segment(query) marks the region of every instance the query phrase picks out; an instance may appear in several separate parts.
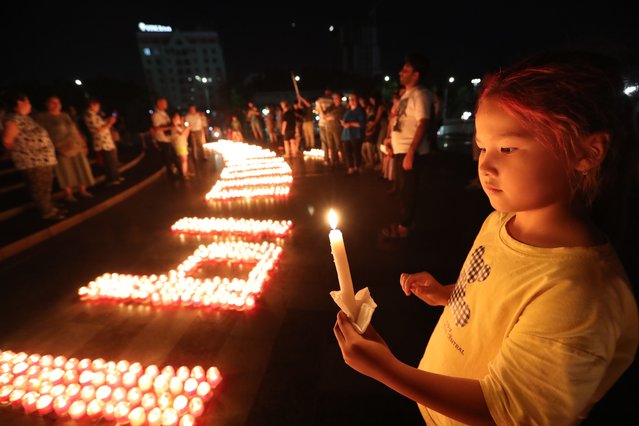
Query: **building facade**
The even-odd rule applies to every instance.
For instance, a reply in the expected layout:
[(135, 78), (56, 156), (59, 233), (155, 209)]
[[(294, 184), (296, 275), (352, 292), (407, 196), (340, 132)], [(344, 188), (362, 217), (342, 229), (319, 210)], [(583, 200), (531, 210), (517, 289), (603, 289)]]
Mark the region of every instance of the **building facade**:
[(152, 96), (163, 96), (167, 98), (171, 107), (183, 110), (192, 102), (201, 110), (212, 108), (219, 99), (221, 86), (226, 79), (226, 70), (221, 46), (217, 33), (213, 31), (181, 31), (168, 26), (139, 23), (137, 35), (138, 48), (147, 85)]

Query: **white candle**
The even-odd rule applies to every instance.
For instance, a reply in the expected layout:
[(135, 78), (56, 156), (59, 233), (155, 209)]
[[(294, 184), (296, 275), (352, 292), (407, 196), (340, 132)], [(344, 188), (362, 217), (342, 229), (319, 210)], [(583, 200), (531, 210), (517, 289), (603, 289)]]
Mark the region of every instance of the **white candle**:
[(329, 213), (329, 223), (332, 229), (329, 234), (330, 245), (338, 277), (341, 292), (341, 296), (347, 308), (351, 312), (346, 312), (355, 321), (358, 314), (354, 296), (354, 291), (347, 257), (343, 237), (341, 231), (337, 229), (337, 214), (331, 209)]

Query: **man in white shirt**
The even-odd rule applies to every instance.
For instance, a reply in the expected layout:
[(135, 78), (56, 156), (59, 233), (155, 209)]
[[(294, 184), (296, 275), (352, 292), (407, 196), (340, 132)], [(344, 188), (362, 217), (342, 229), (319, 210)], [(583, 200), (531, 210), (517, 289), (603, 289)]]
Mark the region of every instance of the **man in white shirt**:
[(156, 106), (151, 118), (152, 122), (152, 135), (155, 143), (161, 153), (166, 168), (167, 174), (170, 178), (181, 176), (181, 165), (171, 142), (170, 135), (172, 126), (170, 117), (166, 111), (168, 107), (168, 100), (164, 97), (158, 97), (155, 104)]
[(205, 159), (203, 150), (204, 136), (203, 125), (201, 116), (194, 104), (189, 104), (187, 113), (185, 117), (185, 122), (188, 123), (188, 127), (190, 131), (189, 136), (189, 145), (190, 153), (194, 161), (201, 159)]
[(384, 143), (392, 146), (393, 158), (393, 167), (396, 172), (397, 185), (400, 201), (400, 215), (399, 222), (383, 229), (382, 233), (385, 238), (403, 238), (407, 237), (414, 220), (419, 177), (423, 168), (424, 158), (429, 152), (428, 128), (430, 123), (433, 103), (433, 96), (431, 92), (420, 84), (426, 73), (427, 63), (426, 59), (418, 55), (407, 55), (403, 68), (399, 72), (400, 84), (405, 87), (405, 91), (399, 101), (396, 113), (393, 118), (391, 135)]

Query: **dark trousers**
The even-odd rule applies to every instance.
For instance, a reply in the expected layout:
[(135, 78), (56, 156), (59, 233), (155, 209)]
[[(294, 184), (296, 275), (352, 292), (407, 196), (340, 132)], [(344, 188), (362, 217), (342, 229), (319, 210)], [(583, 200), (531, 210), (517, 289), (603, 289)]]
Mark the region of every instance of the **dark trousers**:
[(393, 167), (395, 171), (396, 181), (397, 188), (399, 192), (400, 206), (400, 217), (399, 222), (403, 227), (408, 227), (412, 226), (414, 221), (417, 202), (419, 178), (423, 170), (424, 166), (425, 156), (415, 155), (412, 170), (405, 170), (402, 164), (406, 154), (393, 154)]
[(25, 178), (31, 197), (43, 216), (49, 213), (53, 210), (53, 206), (51, 198), (52, 192), (52, 187), (54, 175), (53, 166), (43, 166), (26, 169), (22, 172)]
[[(161, 153), (166, 170), (168, 176), (173, 177), (177, 175), (180, 176), (182, 175), (181, 166), (179, 159), (176, 154), (175, 150), (171, 142), (165, 142), (157, 141), (157, 145)], [(177, 174), (174, 170), (174, 166), (177, 171)]]
[(357, 139), (353, 140), (342, 140), (343, 150), (343, 156), (345, 160), (346, 164), (348, 168), (354, 167), (361, 168), (361, 147), (362, 143), (361, 139)]
[(117, 152), (115, 149), (108, 151), (101, 151), (104, 163), (107, 179), (110, 182), (114, 182), (119, 180), (120, 176), (119, 168), (119, 164), (117, 156)]

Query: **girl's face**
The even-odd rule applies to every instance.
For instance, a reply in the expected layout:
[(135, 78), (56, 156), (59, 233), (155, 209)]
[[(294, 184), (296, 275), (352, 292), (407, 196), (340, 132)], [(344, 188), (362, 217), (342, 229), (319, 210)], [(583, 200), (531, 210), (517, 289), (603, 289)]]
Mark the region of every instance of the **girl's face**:
[(571, 194), (566, 165), (549, 149), (536, 140), (532, 134), (502, 108), (499, 102), (489, 98), (485, 98), (480, 101), (476, 117), (476, 141), (480, 151), (478, 168), (480, 181), (484, 190), (488, 196), (491, 204), (496, 210), (504, 212), (541, 212), (569, 208)]

